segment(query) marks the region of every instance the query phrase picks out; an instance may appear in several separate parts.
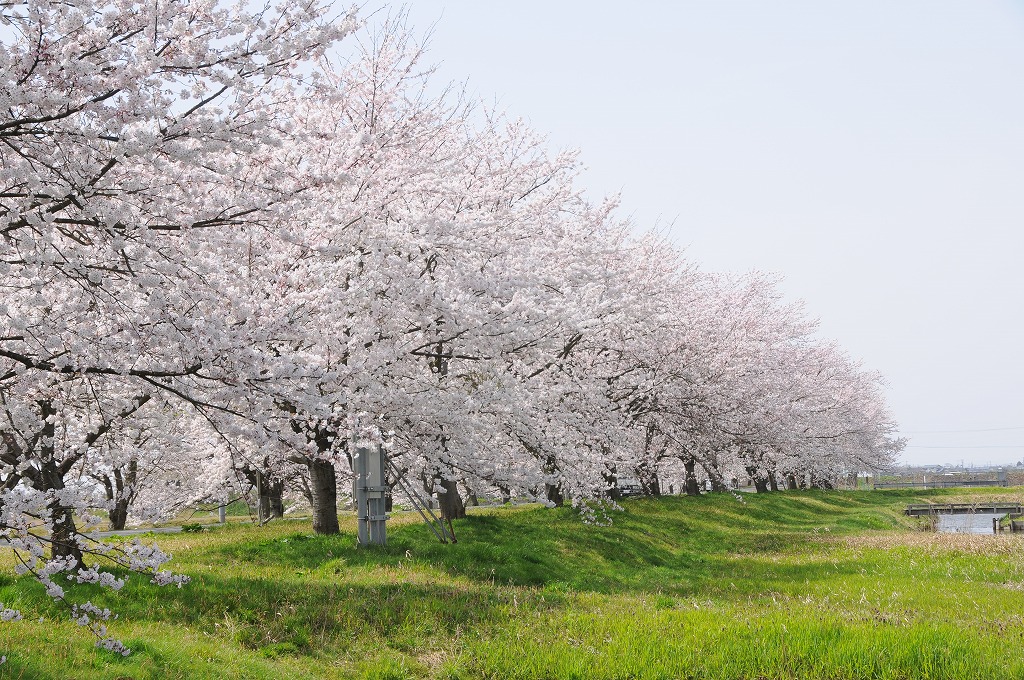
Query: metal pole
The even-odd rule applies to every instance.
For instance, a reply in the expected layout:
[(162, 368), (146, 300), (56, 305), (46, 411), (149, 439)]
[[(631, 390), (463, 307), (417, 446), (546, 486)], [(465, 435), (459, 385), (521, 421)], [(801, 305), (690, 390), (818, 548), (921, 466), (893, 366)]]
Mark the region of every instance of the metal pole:
[(261, 472), (257, 469), (256, 474), (257, 513), (258, 523), (261, 525), (266, 522), (266, 518), (264, 517), (263, 496), (264, 492), (263, 487), (263, 480)]
[[(443, 523), (434, 513), (429, 505), (409, 483), (400, 469), (392, 463), (388, 462), (395, 479), (419, 513), (441, 543), (448, 543), (455, 537), (449, 537), (448, 532)], [(434, 527), (435, 522), (438, 526), (440, 532)], [(428, 513), (430, 518), (426, 518)]]

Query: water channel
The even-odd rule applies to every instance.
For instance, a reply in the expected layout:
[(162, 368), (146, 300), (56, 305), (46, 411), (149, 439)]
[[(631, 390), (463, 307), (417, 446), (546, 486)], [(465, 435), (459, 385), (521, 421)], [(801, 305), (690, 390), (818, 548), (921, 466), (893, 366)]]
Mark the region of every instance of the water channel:
[(993, 520), (1004, 517), (1006, 513), (997, 514), (993, 513), (968, 513), (966, 514), (937, 514), (936, 519), (936, 532), (945, 533), (993, 534)]

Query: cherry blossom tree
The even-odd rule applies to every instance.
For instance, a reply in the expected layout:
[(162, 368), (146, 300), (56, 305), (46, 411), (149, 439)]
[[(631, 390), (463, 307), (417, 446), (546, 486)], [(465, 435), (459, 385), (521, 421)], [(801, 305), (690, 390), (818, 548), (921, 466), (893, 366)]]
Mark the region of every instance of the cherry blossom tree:
[[(72, 508), (85, 512), (85, 496), (64, 486), (61, 477), (116, 420), (128, 418), (157, 392), (169, 393), (200, 406), (212, 406), (199, 389), (232, 388), (241, 343), (230, 333), (232, 318), (212, 312), (223, 307), (223, 292), (204, 284), (222, 244), (213, 235), (272, 211), (280, 196), (273, 185), (251, 186), (235, 171), (240, 158), (281, 141), (279, 113), (284, 81), (301, 88), (300, 63), (315, 57), (354, 26), (351, 16), (331, 17), (319, 2), (287, 2), (255, 12), (242, 3), (232, 8), (205, 1), (155, 3), (14, 1), (0, 4), (0, 102), (0, 391), (5, 409), (0, 524), (26, 570), (44, 583), (53, 597), (75, 607), (52, 578), (77, 567), (77, 578), (117, 586), (119, 581), (81, 563), (87, 553), (105, 554), (127, 567), (150, 571), (158, 583), (170, 580), (159, 569), (167, 557), (152, 547), (115, 548), (85, 538), (70, 522)], [(84, 602), (76, 611), (76, 620), (93, 628), (104, 647), (124, 650), (104, 629), (105, 613)], [(29, 530), (35, 520), (50, 528), (48, 540)], [(43, 540), (54, 543), (47, 558)]]

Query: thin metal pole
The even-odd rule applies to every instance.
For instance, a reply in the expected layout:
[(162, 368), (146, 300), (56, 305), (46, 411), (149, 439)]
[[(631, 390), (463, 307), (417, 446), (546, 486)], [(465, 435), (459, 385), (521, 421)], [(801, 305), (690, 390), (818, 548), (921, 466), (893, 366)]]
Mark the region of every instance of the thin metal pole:
[[(396, 480), (410, 499), (416, 509), (438, 539), (442, 543), (447, 543), (451, 542), (446, 529), (442, 521), (437, 517), (426, 503), (410, 486), (403, 473), (394, 464), (389, 461), (388, 463), (392, 471), (395, 475)], [(440, 534), (434, 525), (435, 521), (440, 529)], [(423, 509), (429, 514), (431, 519), (428, 519)]]

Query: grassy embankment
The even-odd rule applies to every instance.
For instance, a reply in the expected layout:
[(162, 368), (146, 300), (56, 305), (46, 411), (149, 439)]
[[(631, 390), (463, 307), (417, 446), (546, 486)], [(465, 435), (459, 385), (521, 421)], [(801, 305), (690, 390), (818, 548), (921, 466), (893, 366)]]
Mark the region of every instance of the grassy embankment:
[[(233, 525), (203, 533), (159, 537), (160, 544), (176, 555), (173, 566), (194, 578), (184, 589), (159, 589), (136, 577), (119, 596), (93, 595), (122, 615), (112, 628), (135, 650), (127, 659), (93, 648), (89, 637), (47, 603), (38, 585), (12, 576), (9, 552), (0, 549), (0, 601), (24, 608), (27, 621), (0, 625), (0, 652), (9, 655), (0, 677), (149, 678), (865, 678), (1024, 679), (1024, 538), (938, 535), (915, 530), (916, 521), (900, 515), (904, 503), (932, 499), (952, 502), (964, 492), (798, 492), (747, 497), (745, 504), (730, 496), (631, 500), (608, 527), (584, 526), (571, 511), (535, 508), (482, 511), (457, 524), (460, 544), (440, 546), (413, 515), (392, 519), (388, 547), (357, 550), (350, 518), (339, 537), (312, 537), (308, 524), (282, 521), (263, 528)], [(1012, 490), (972, 490), (971, 496), (1024, 497)]]

